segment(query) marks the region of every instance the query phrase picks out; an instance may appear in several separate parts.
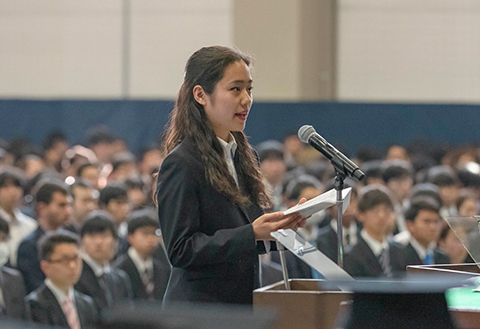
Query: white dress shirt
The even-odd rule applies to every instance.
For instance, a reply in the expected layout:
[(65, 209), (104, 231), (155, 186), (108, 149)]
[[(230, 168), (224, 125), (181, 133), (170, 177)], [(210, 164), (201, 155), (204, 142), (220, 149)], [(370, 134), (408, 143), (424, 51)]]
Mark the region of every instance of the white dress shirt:
[(92, 259), (88, 254), (84, 253), (82, 255), (83, 260), (91, 267), (96, 277), (100, 277), (105, 273), (109, 273), (110, 271), (110, 265), (107, 263), (102, 266)]
[[(346, 248), (347, 245), (355, 245), (357, 242), (357, 225), (355, 221), (352, 221), (352, 222), (348, 228), (344, 226), (342, 231), (343, 233), (343, 244)], [(337, 233), (337, 221), (336, 219), (332, 219), (330, 223), (331, 226), (333, 230)], [(350, 240), (348, 244), (347, 243), (347, 235), (349, 236)]]
[(383, 239), (383, 242), (380, 242), (375, 239), (368, 234), (365, 230), (362, 230), (360, 234), (372, 251), (377, 258), (380, 256), (383, 250), (388, 250), (389, 248), (388, 243), (386, 239)]
[(57, 301), (62, 308), (63, 311), (63, 308), (64, 302), (67, 297), (71, 300), (75, 308), (76, 308), (75, 304), (74, 291), (73, 287), (69, 287), (68, 292), (68, 294), (66, 294), (59, 288), (49, 279), (46, 279), (44, 282), (47, 287), (51, 290), (57, 300)]
[(238, 186), (238, 177), (235, 168), (233, 160), (237, 148), (237, 144), (233, 135), (230, 133), (229, 141), (228, 143), (222, 139), (217, 137), (224, 151), (224, 157), (228, 167), (228, 169)]
[(12, 216), (0, 207), (0, 217), (4, 218), (8, 222), (9, 226), (9, 233), (10, 239), (9, 241), (10, 257), (9, 256), (11, 266), (16, 267), (17, 261), (17, 253), (19, 245), (24, 238), (31, 233), (36, 230), (38, 226), (37, 222), (32, 218), (22, 213), (18, 208), (14, 210), (14, 216)]
[(143, 259), (133, 247), (130, 247), (127, 252), (134, 264), (137, 269), (144, 284), (146, 284), (148, 280), (149, 279), (145, 277), (146, 270), (150, 271), (150, 273), (153, 273), (153, 261), (152, 257), (150, 257), (146, 260)]

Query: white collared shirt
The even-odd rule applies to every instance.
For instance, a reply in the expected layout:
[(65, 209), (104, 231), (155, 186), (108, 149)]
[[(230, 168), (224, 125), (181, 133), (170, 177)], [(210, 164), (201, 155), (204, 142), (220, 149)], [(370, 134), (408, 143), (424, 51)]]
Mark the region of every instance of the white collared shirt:
[(365, 230), (362, 230), (360, 234), (372, 251), (376, 257), (380, 256), (383, 250), (388, 250), (389, 248), (388, 243), (386, 239), (383, 239), (383, 242), (380, 242), (375, 239), (368, 234)]
[(235, 168), (233, 160), (237, 148), (237, 144), (233, 135), (230, 132), (230, 139), (229, 137), (230, 142), (227, 143), (227, 142), (222, 139), (217, 137), (224, 151), (224, 157), (228, 167), (228, 169), (238, 186), (238, 177)]
[(414, 237), (410, 235), (410, 239), (409, 240), (412, 246), (415, 250), (422, 261), (423, 262), (425, 262), (426, 255), (429, 254), (433, 256), (433, 251), (436, 246), (435, 242), (431, 242), (426, 250)]
[(96, 277), (100, 277), (101, 276), (105, 273), (109, 273), (110, 271), (110, 266), (108, 263), (103, 266), (100, 265), (95, 261), (87, 254), (86, 253), (82, 253), (82, 257), (85, 262), (91, 267)]
[(9, 242), (10, 254), (9, 258), (10, 260), (10, 264), (14, 267), (16, 267), (17, 261), (17, 253), (19, 245), (24, 238), (34, 231), (35, 231), (38, 226), (37, 222), (32, 218), (22, 213), (18, 208), (14, 209), (14, 217), (13, 217), (0, 207), (0, 217), (4, 218), (9, 224), (9, 235), (10, 239)]
[(74, 291), (73, 287), (69, 287), (68, 291), (68, 295), (64, 293), (61, 289), (56, 286), (50, 279), (46, 279), (44, 282), (45, 284), (51, 291), (54, 295), (57, 301), (62, 308), (63, 311), (63, 308), (64, 302), (67, 297), (71, 300), (76, 309), (74, 295)]
[[(348, 245), (355, 245), (357, 242), (357, 225), (355, 221), (352, 221), (351, 225), (350, 223), (349, 229), (344, 226), (343, 227), (343, 246), (347, 246), (347, 242), (346, 235), (348, 234), (350, 237), (350, 242)], [(334, 231), (335, 232), (337, 233), (337, 221), (336, 219), (332, 219), (330, 223), (330, 224)]]
[(146, 260), (143, 259), (133, 247), (130, 247), (127, 252), (130, 257), (132, 260), (139, 273), (143, 281), (144, 279), (144, 274), (146, 270), (147, 269), (152, 271), (153, 274), (153, 262), (152, 257), (150, 257)]

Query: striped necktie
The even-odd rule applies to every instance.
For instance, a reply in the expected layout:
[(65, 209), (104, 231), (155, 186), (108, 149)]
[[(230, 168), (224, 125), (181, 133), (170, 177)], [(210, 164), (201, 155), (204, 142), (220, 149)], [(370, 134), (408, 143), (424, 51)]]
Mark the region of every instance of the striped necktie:
[(388, 277), (389, 277), (393, 274), (392, 273), (390, 262), (390, 259), (388, 249), (383, 249), (378, 259), (381, 266), (384, 274)]
[(67, 298), (64, 299), (62, 307), (63, 310), (70, 328), (73, 329), (80, 329), (80, 324), (78, 319), (78, 315), (76, 310), (71, 299), (67, 297)]

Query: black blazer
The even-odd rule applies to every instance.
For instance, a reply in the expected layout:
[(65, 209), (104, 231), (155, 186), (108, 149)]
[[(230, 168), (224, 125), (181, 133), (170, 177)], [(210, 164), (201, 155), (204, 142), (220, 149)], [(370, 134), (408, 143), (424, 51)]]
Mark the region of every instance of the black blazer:
[(36, 230), (24, 238), (20, 244), (18, 249), (17, 260), (17, 268), (21, 273), (24, 280), (27, 293), (29, 293), (42, 285), (45, 279), (45, 276), (40, 267), (40, 263), (38, 259), (38, 251), (37, 244), (39, 240), (45, 233), (43, 229), (39, 226)]
[[(337, 258), (337, 240), (338, 242), (337, 234), (329, 223), (329, 225), (321, 228), (315, 241), (318, 250), (320, 251), (329, 258), (336, 263), (338, 263)], [(359, 226), (357, 226), (358, 230), (357, 231), (357, 242), (360, 238), (360, 234), (361, 230)]]
[[(139, 299), (148, 300), (148, 297), (145, 286), (137, 269), (133, 261), (127, 253), (119, 257), (115, 262), (114, 266), (124, 271), (128, 276), (132, 285), (133, 297)], [(164, 295), (166, 290), (171, 270), (165, 255), (163, 261), (152, 256), (154, 286), (153, 295), (155, 300), (163, 300)]]
[[(245, 206), (239, 206), (226, 196), (218, 192), (207, 180), (200, 153), (190, 140), (186, 139), (169, 154), (162, 164), (159, 174), (157, 191), (159, 218), (168, 258), (173, 268), (165, 296), (165, 301), (176, 300), (209, 302), (242, 303), (252, 304), (253, 300), (253, 290), (259, 286), (258, 253), (265, 252), (263, 242), (257, 245), (251, 222), (263, 214), (261, 207), (256, 204)], [(240, 189), (246, 194), (246, 184), (242, 172), (236, 166)], [(234, 160), (235, 166), (238, 160), (238, 151)]]
[(6, 267), (2, 267), (0, 271), (0, 285), (3, 295), (5, 306), (6, 315), (10, 318), (15, 319), (26, 319), (26, 315), (25, 300), (26, 293), (23, 279), (20, 273), (16, 270)]
[[(75, 286), (74, 286), (76, 290), (91, 297), (94, 301), (97, 307), (100, 312), (107, 308), (113, 306), (107, 302), (107, 297), (101, 287), (97, 277), (90, 266), (83, 260), (83, 269), (79, 280)], [(112, 266), (111, 271), (104, 274), (109, 285), (112, 296), (112, 304), (115, 304), (126, 299), (132, 299), (133, 295), (130, 281), (125, 272)]]
[[(344, 262), (344, 268), (352, 277), (379, 277), (384, 276), (381, 265), (371, 249), (362, 237), (359, 237), (358, 242), (345, 253)], [(406, 270), (405, 266), (403, 246), (394, 242), (389, 242), (389, 249), (390, 263), (392, 270), (392, 272), (395, 276), (402, 275)]]
[[(419, 255), (411, 244), (412, 243), (408, 243), (404, 250), (405, 254), (405, 266), (410, 265), (424, 265), (424, 261), (420, 259)], [(435, 248), (434, 251), (434, 264), (450, 264), (450, 260), (448, 256), (437, 248)]]
[[(49, 288), (43, 284), (41, 286), (26, 297), (26, 301), (29, 312), (29, 317), (31, 321), (39, 323), (69, 328), (68, 322), (62, 309), (55, 296)], [(97, 324), (98, 318), (98, 312), (93, 301), (90, 297), (83, 294), (75, 290), (74, 292), (75, 304), (81, 328), (93, 328)]]

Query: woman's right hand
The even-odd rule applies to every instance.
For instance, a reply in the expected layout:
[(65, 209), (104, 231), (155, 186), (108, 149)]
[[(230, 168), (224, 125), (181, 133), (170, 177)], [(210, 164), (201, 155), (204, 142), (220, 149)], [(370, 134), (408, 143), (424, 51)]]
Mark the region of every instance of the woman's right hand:
[(299, 213), (295, 213), (285, 216), (283, 212), (274, 212), (265, 214), (257, 218), (252, 224), (256, 240), (274, 240), (270, 235), (271, 232), (274, 232), (280, 229), (285, 229), (294, 228), (302, 221), (303, 217)]

